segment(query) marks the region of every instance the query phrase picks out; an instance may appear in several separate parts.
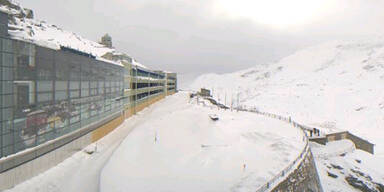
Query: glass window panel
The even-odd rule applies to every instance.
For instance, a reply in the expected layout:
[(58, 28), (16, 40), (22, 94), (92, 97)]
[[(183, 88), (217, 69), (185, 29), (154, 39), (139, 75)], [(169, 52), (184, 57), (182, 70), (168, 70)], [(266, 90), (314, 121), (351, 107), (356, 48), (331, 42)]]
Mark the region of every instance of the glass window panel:
[(13, 137), (13, 133), (6, 133), (8, 134), (3, 134), (2, 138), (3, 142), (3, 146), (5, 146), (12, 145), (14, 140)]
[(82, 81), (81, 84), (81, 88), (84, 89), (88, 89), (89, 87), (89, 81)]
[(45, 57), (40, 57), (36, 58), (36, 63), (39, 69), (45, 69), (50, 71), (53, 72), (53, 60), (49, 59)]
[(57, 63), (56, 66), (56, 78), (60, 80), (68, 80), (69, 72), (68, 66), (67, 63)]
[(69, 81), (56, 81), (55, 84), (55, 89), (58, 90), (67, 90), (68, 82)]
[(0, 94), (8, 94), (13, 93), (13, 81), (2, 81), (2, 90)]
[(25, 149), (26, 149), (26, 144), (25, 146), (24, 142), (17, 142), (19, 143), (15, 143), (15, 153), (16, 153)]
[(17, 55), (16, 58), (17, 63), (17, 67), (33, 67), (35, 66), (33, 61), (31, 64), (31, 62), (32, 60), (30, 56), (26, 55)]
[(53, 87), (52, 85), (52, 81), (38, 81), (37, 84), (37, 91), (39, 92), (48, 91), (52, 91)]
[(75, 98), (80, 97), (80, 91), (78, 90), (76, 91), (70, 91), (70, 98)]
[(76, 122), (80, 121), (80, 116), (78, 115), (76, 116), (74, 116), (70, 118), (70, 124), (72, 124)]
[(68, 127), (69, 119), (70, 118), (61, 118), (60, 121), (56, 121), (55, 123), (55, 127), (56, 129), (65, 128), (67, 125)]
[(3, 130), (3, 134), (9, 133), (14, 129), (12, 128), (13, 122), (11, 121), (4, 121), (5, 120), (4, 118), (2, 123), (1, 122)]
[(89, 89), (82, 89), (81, 92), (81, 97), (85, 97), (89, 96)]
[(68, 98), (67, 95), (67, 91), (56, 91), (55, 94), (55, 99), (56, 101), (63, 100), (67, 99)]
[(52, 71), (51, 70), (43, 69), (39, 69), (37, 73), (38, 80), (39, 79), (43, 80), (48, 79), (53, 79)]
[(98, 82), (96, 81), (91, 81), (90, 83), (90, 87), (93, 88), (97, 88), (98, 84)]
[(99, 88), (99, 92), (98, 90), (99, 94), (100, 95), (104, 94), (104, 88)]
[(46, 132), (42, 133), (43, 134), (37, 136), (37, 145), (44, 143), (49, 140), (52, 134), (48, 134), (51, 132)]
[(13, 70), (15, 69), (7, 67), (3, 67), (2, 70), (2, 75), (1, 79), (4, 80), (13, 80)]
[(96, 111), (91, 111), (91, 115), (92, 117), (97, 115), (98, 113), (97, 109)]
[(55, 72), (54, 74), (53, 67), (53, 61), (45, 58), (37, 58), (36, 61), (37, 66), (38, 70), (38, 78), (41, 79), (53, 79)]
[(70, 81), (70, 89), (80, 89), (80, 82), (78, 81)]
[(78, 123), (71, 124), (70, 126), (70, 130), (74, 130), (72, 131), (79, 129), (81, 125), (79, 121)]
[(2, 151), (3, 155), (3, 156), (7, 156), (13, 154), (13, 145), (9, 145), (11, 146), (7, 146), (3, 147)]
[[(13, 129), (15, 132), (15, 136), (20, 137), (22, 136), (22, 131), (26, 129), (27, 118), (23, 117), (25, 118), (21, 118), (13, 120), (13, 124), (14, 128)], [(16, 139), (17, 141), (17, 138)]]
[[(2, 107), (8, 107), (13, 106), (13, 97), (15, 97), (11, 94), (9, 95), (3, 95), (2, 98)], [(3, 120), (5, 120), (4, 118)]]
[(37, 100), (38, 98), (38, 102), (52, 101), (52, 93), (38, 93)]
[(93, 96), (98, 94), (98, 90), (97, 92), (98, 89), (91, 89), (90, 92), (91, 90), (91, 95), (93, 95)]
[(107, 112), (111, 110), (111, 105), (105, 105), (104, 108), (104, 112)]
[(13, 52), (13, 44), (12, 40), (8, 39), (2, 39), (2, 43), (3, 47), (2, 45), (2, 50), (5, 52)]
[(32, 55), (31, 56), (35, 54), (34, 47), (35, 46), (29, 43), (22, 42), (18, 42), (17, 45), (18, 51), (16, 51), (20, 54), (28, 55)]
[(17, 73), (15, 74), (18, 76), (14, 79), (19, 80), (33, 80), (37, 79), (35, 77), (35, 68), (27, 67), (19, 67), (17, 68), (16, 69)]
[(9, 53), (2, 53), (2, 66), (4, 66), (13, 67), (14, 65), (14, 58), (13, 54)]
[(26, 138), (23, 142), (23, 143), (27, 149), (28, 148), (35, 146), (36, 142), (36, 138), (37, 137), (33, 136), (29, 138)]
[(80, 72), (72, 71), (71, 71), (70, 75), (70, 79), (73, 80), (80, 80), (81, 75)]

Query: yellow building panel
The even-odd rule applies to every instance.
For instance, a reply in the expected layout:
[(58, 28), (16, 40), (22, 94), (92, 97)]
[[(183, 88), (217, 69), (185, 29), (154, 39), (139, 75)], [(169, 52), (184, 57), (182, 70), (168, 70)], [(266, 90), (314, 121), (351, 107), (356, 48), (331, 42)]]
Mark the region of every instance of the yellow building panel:
[(97, 141), (112, 131), (117, 127), (122, 124), (122, 123), (124, 120), (124, 116), (122, 115), (112, 120), (100, 127), (94, 131), (92, 133), (92, 143)]

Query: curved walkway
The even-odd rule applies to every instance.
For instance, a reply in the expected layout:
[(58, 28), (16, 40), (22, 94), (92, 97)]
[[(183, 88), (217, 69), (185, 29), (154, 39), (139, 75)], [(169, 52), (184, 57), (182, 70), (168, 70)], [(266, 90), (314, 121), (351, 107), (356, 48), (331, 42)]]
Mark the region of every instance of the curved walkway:
[[(279, 185), (284, 184), (289, 186), (289, 181), (285, 183), (283, 182), (289, 180), (288, 177), (296, 177), (295, 174), (303, 174), (301, 173), (296, 173), (301, 171), (310, 172), (316, 177), (314, 181), (310, 181), (311, 183), (319, 185), (310, 190), (322, 191), (322, 189), (314, 162), (312, 153), (310, 149), (308, 136), (306, 131), (307, 127), (296, 122), (289, 117), (285, 117), (275, 114), (265, 112), (261, 112), (257, 110), (253, 109), (246, 109), (242, 108), (237, 110), (251, 112), (266, 116), (272, 118), (278, 119), (285, 122), (291, 124), (295, 128), (299, 128), (303, 133), (306, 144), (304, 148), (298, 157), (292, 162), (287, 167), (261, 187), (256, 190), (257, 192), (272, 191), (279, 191)], [(306, 169), (316, 169), (314, 170), (304, 170), (303, 167), (305, 167), (305, 161), (311, 161), (309, 163), (311, 168)], [(285, 185), (282, 189), (287, 189)], [(294, 185), (296, 183), (291, 183)]]
[[(219, 109), (205, 100), (196, 101), (193, 99), (189, 101), (189, 95), (180, 93), (166, 100), (147, 117), (148, 121), (136, 127), (117, 150), (103, 170), (101, 178), (101, 191), (221, 191), (253, 191), (260, 187), (279, 171), (286, 168), (292, 161), (300, 162), (295, 159), (300, 155), (307, 142), (302, 132), (291, 128), (289, 124), (256, 114), (245, 112), (233, 112)], [(214, 112), (218, 117), (219, 121), (212, 121), (209, 117)]]

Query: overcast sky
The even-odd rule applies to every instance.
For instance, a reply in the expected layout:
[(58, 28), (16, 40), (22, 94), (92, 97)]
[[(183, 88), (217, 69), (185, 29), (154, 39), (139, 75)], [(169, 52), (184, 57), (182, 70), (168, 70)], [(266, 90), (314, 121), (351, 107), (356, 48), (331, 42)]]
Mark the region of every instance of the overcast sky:
[(103, 34), (108, 33), (112, 36), (114, 45), (118, 50), (128, 53), (150, 68), (174, 71), (179, 74), (180, 82), (183, 86), (198, 74), (214, 72), (219, 73), (230, 72), (254, 66), (258, 64), (273, 62), (302, 48), (325, 41), (340, 39), (353, 39), (383, 34), (384, 26), (384, 1), (378, 0), (258, 0), (53, 0), (19, 0), (22, 6), (33, 9), (35, 13), (35, 17), (74, 32), (89, 39), (97, 41)]

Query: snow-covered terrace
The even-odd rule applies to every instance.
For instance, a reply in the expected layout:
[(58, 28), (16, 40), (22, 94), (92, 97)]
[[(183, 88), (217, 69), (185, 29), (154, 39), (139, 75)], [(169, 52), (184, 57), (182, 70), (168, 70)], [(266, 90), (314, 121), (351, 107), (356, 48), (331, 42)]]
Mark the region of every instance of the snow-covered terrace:
[[(195, 99), (189, 100), (187, 93), (179, 93), (161, 102), (146, 115), (147, 121), (135, 127), (118, 148), (103, 169), (101, 176), (101, 191), (244, 191), (255, 190), (266, 183), (299, 156), (305, 145), (302, 132), (288, 124), (278, 120), (251, 113), (219, 110), (207, 103), (198, 105)], [(213, 113), (218, 115), (219, 121), (212, 121), (208, 116)]]

